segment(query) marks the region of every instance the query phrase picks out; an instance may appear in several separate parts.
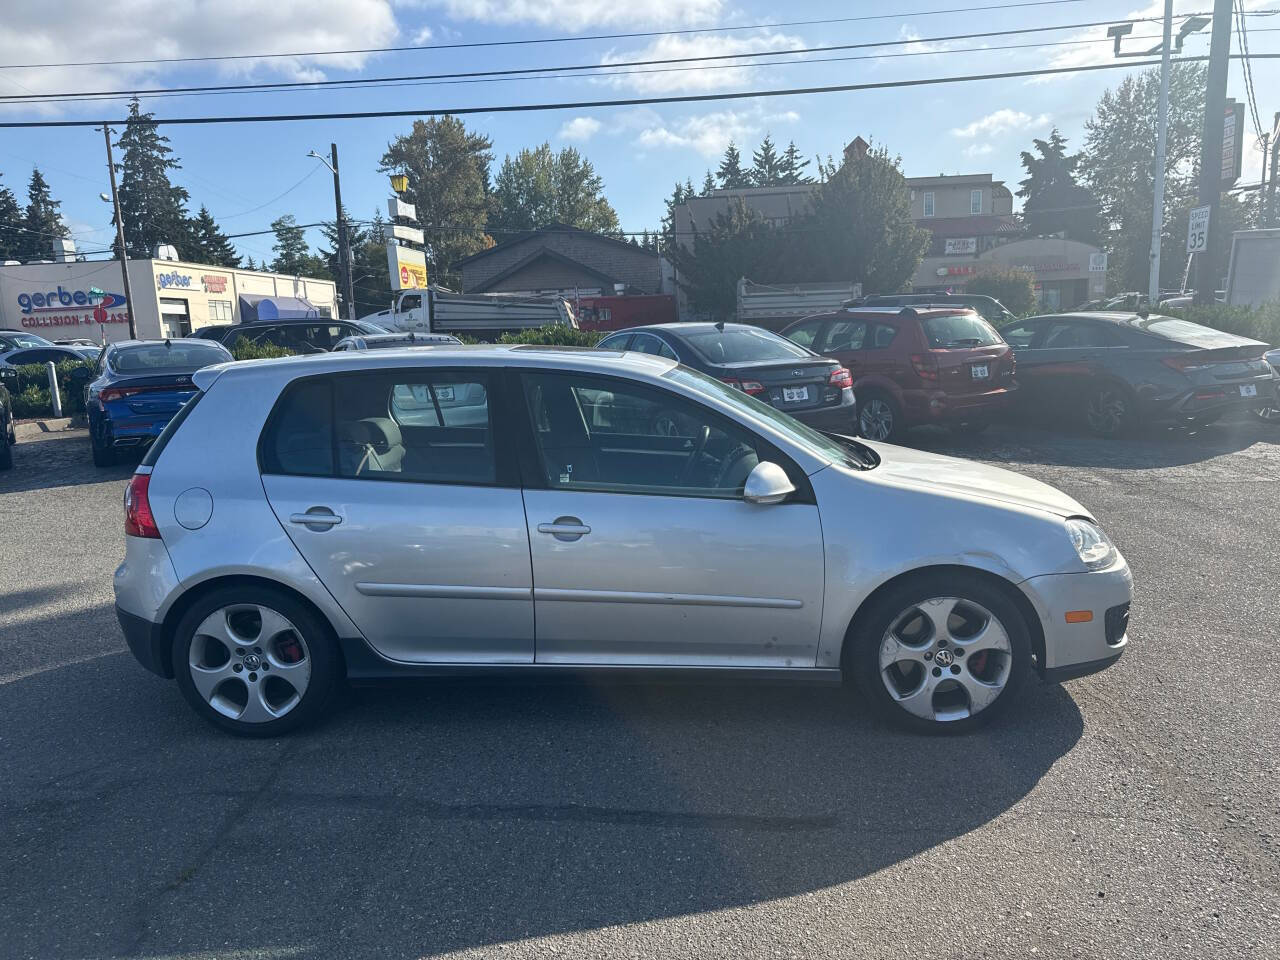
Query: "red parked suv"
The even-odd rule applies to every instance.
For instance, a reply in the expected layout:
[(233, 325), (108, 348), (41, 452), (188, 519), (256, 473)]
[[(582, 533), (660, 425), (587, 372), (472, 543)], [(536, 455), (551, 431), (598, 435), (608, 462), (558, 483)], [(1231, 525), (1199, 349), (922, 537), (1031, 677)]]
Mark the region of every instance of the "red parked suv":
[(783, 335), (821, 354), (835, 358), (852, 372), (862, 436), (876, 440), (898, 440), (905, 428), (926, 423), (939, 423), (970, 431), (981, 430), (997, 412), (1006, 406), (1016, 389), (1014, 353), (998, 332), (974, 310), (951, 307), (888, 308), (882, 307), (848, 307), (834, 313), (805, 318), (782, 330)]

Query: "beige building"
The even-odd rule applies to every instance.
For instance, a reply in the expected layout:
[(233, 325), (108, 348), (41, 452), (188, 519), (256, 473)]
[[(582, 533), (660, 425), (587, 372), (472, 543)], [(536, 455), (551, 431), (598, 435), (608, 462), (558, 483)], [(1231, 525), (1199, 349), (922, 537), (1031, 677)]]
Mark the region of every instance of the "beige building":
[(147, 339), (180, 337), (209, 324), (241, 322), (246, 311), (252, 313), (265, 300), (306, 300), (323, 317), (337, 316), (335, 284), (330, 281), (168, 260), (143, 259), (127, 261), (133, 304), (126, 304), (119, 261), (33, 263), (0, 265), (0, 327), (32, 331), (50, 340), (85, 338), (99, 342), (127, 340), (129, 312), (132, 308), (138, 338)]

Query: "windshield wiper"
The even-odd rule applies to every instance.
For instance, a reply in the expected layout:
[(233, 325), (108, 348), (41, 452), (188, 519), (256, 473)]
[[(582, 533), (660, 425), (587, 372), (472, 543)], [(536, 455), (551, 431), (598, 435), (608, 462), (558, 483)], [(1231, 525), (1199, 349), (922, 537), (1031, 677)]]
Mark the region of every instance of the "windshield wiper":
[(973, 346), (977, 346), (982, 343), (981, 338), (964, 338), (948, 341), (943, 346), (948, 348), (966, 345)]

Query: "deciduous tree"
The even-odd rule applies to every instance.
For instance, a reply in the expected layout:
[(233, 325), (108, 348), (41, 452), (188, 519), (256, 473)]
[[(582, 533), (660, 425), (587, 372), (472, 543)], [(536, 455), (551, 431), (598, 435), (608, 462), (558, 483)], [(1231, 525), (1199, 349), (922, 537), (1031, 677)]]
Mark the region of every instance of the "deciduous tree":
[(619, 226), (616, 212), (603, 195), (603, 181), (590, 162), (576, 148), (568, 147), (554, 153), (548, 142), (535, 148), (522, 150), (514, 157), (506, 156), (494, 181), (487, 231), (501, 238), (512, 233), (540, 228), (553, 223), (561, 223), (598, 233), (616, 234)]
[(273, 247), (275, 255), (270, 268), (275, 272), (289, 275), (314, 277), (318, 279), (333, 279), (324, 258), (311, 252), (306, 240), (304, 229), (297, 225), (296, 218), (290, 214), (278, 218), (270, 224), (276, 238)]

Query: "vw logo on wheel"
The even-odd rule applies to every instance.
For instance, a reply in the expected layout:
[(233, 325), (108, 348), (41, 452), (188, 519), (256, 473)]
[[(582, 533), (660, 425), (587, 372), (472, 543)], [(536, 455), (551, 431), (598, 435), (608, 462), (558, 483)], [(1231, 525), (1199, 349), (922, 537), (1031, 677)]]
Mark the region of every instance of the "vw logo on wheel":
[(258, 669), (261, 665), (261, 660), (258, 655), (250, 653), (244, 657), (243, 664), (245, 668), (252, 671)]
[(939, 666), (945, 668), (951, 666), (954, 661), (954, 656), (950, 650), (939, 650), (935, 656), (935, 663)]

